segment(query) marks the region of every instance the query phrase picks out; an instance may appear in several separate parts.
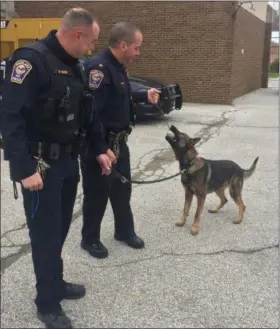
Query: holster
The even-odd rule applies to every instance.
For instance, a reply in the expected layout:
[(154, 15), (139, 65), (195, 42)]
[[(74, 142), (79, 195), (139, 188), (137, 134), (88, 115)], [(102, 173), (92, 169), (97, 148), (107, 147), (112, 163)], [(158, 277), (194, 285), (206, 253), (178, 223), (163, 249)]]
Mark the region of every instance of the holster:
[(126, 143), (128, 139), (129, 133), (129, 132), (125, 130), (118, 133), (117, 133), (110, 131), (109, 131), (107, 136), (108, 142), (110, 148), (114, 153), (117, 159), (119, 158), (120, 152), (120, 144), (121, 142), (125, 142)]

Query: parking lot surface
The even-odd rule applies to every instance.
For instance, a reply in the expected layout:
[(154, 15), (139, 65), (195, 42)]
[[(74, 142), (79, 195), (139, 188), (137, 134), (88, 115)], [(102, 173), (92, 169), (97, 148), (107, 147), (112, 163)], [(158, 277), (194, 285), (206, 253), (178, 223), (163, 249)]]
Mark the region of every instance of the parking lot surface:
[[(137, 233), (145, 240), (146, 246), (145, 250), (134, 250), (113, 239), (114, 225), (110, 203), (107, 208), (102, 227), (102, 241), (109, 250), (109, 258), (102, 260), (91, 258), (80, 246), (82, 189), (80, 185), (75, 208), (72, 225), (63, 252), (66, 280), (86, 284), (87, 295), (79, 301), (63, 301), (63, 306), (76, 328), (271, 328), (278, 328), (279, 297), (278, 292), (278, 267), (279, 261), (278, 214), (278, 80), (270, 81), (270, 88), (256, 91), (237, 99), (232, 106), (205, 105), (185, 103), (183, 109), (163, 118), (149, 118), (138, 123), (129, 140), (134, 179), (141, 180), (155, 179), (176, 173), (179, 168), (172, 152), (164, 137), (169, 125), (173, 124), (190, 135), (203, 138), (198, 146), (199, 155), (212, 159), (232, 159), (244, 168), (249, 168), (256, 156), (260, 157), (256, 171), (252, 177), (245, 182), (243, 195), (246, 211), (242, 225), (233, 225), (238, 207), (230, 200), (218, 214), (208, 214), (207, 209), (217, 204), (218, 200), (214, 193), (207, 197), (198, 236), (191, 236), (190, 231), (196, 204), (194, 201), (186, 227), (176, 227), (175, 222), (181, 217), (184, 201), (184, 193), (179, 177), (160, 183), (148, 185), (133, 185), (132, 205)], [(36, 319), (34, 305), (35, 285), (28, 234), (24, 216), (21, 196), (15, 201), (6, 163), (1, 160), (1, 328), (40, 328), (44, 326)]]

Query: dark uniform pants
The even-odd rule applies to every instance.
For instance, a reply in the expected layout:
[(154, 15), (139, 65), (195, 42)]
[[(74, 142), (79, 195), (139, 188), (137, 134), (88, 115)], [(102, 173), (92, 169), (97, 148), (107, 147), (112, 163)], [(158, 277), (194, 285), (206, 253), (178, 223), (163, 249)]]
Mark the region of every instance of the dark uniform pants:
[[(130, 205), (131, 193), (132, 188), (130, 183), (122, 183), (119, 178), (115, 177), (112, 173), (110, 176), (101, 176), (101, 168), (98, 162), (92, 159), (93, 160), (81, 161), (82, 180), (84, 192), (83, 209), (83, 220), (82, 237), (83, 241), (86, 245), (91, 244), (100, 240), (100, 236), (101, 224), (109, 198), (113, 210), (115, 223), (115, 233), (124, 238), (128, 237), (135, 234), (134, 229), (133, 216)], [(120, 143), (120, 154), (115, 168), (123, 175), (130, 180), (131, 178), (130, 155), (128, 146), (123, 139)]]
[(35, 301), (38, 310), (42, 312), (49, 312), (61, 309), (60, 302), (62, 298), (63, 280), (63, 262), (61, 256), (61, 251), (68, 233), (71, 221), (77, 190), (77, 186), (79, 179), (79, 168), (77, 159), (70, 159), (66, 154), (56, 160), (48, 161), (51, 167), (47, 170), (44, 182), (44, 186), (42, 190), (32, 192), (28, 190), (22, 189), (24, 201), (24, 205), (31, 242), (33, 263), (36, 280), (37, 295)]

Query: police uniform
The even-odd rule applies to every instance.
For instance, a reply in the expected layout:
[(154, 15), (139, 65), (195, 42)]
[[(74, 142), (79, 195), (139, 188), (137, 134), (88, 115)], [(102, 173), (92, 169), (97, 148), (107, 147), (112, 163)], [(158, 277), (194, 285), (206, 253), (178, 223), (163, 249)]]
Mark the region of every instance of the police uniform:
[[(147, 100), (147, 92), (138, 92), (132, 93), (125, 68), (113, 55), (110, 49), (108, 47), (99, 53), (85, 60), (85, 71), (88, 78), (88, 84), (93, 93), (97, 111), (103, 124), (104, 137), (107, 143), (107, 147), (114, 151), (117, 156), (117, 163), (114, 168), (129, 180), (131, 179), (130, 155), (127, 143), (127, 138), (131, 131), (131, 128), (134, 124), (134, 119), (133, 102)], [(144, 247), (144, 241), (135, 234), (133, 216), (130, 204), (131, 194), (131, 183), (122, 183), (117, 175), (103, 176), (97, 162), (92, 155), (92, 150), (89, 148), (85, 153), (81, 155), (81, 166), (84, 192), (83, 209), (82, 248), (86, 250), (93, 256), (99, 258), (105, 258), (109, 253), (100, 240), (100, 235), (101, 223), (109, 199), (113, 209), (115, 224), (115, 238), (125, 242), (130, 246), (134, 248), (140, 248)]]
[(34, 157), (40, 157), (49, 167), (45, 172), (43, 189), (35, 192), (22, 188), (24, 204), (30, 235), (37, 293), (35, 301), (38, 311), (48, 325), (61, 328), (65, 327), (69, 328), (69, 324), (61, 312), (60, 302), (64, 298), (79, 298), (85, 294), (84, 286), (68, 283), (63, 280), (63, 263), (61, 257), (61, 252), (70, 226), (79, 178), (78, 154), (81, 137), (87, 128), (92, 130), (88, 133), (95, 155), (106, 152), (102, 145), (102, 135), (99, 130), (98, 120), (94, 119), (91, 125), (87, 127), (90, 112), (88, 98), (84, 97), (85, 87), (79, 68), (77, 59), (70, 56), (60, 45), (55, 35), (56, 31), (51, 31), (46, 38), (16, 50), (7, 64), (6, 77), (3, 89), (3, 95), (1, 113), (1, 132), (3, 136), (5, 157), (10, 163), (11, 180), (18, 182), (36, 173), (38, 162)]

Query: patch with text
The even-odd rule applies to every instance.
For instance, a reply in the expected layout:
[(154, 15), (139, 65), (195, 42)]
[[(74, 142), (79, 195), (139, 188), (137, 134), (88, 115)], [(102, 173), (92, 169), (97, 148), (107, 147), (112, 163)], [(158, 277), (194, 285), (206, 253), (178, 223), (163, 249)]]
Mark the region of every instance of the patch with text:
[(89, 74), (89, 87), (93, 89), (97, 89), (100, 85), (104, 77), (104, 73), (98, 70), (91, 70)]
[(11, 82), (17, 83), (18, 84), (22, 84), (24, 80), (29, 73), (31, 71), (32, 67), (31, 63), (25, 60), (17, 60), (14, 65), (13, 68), (11, 76)]

